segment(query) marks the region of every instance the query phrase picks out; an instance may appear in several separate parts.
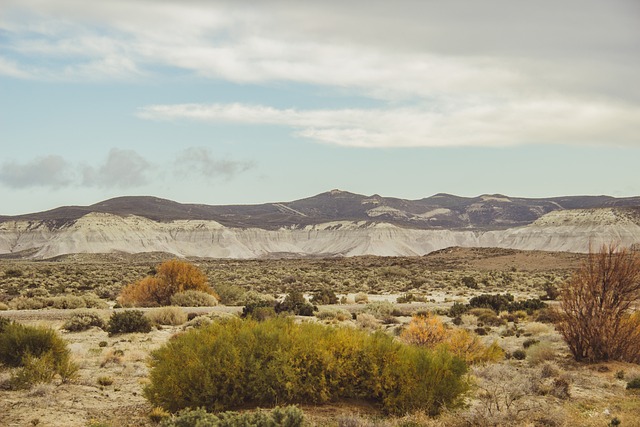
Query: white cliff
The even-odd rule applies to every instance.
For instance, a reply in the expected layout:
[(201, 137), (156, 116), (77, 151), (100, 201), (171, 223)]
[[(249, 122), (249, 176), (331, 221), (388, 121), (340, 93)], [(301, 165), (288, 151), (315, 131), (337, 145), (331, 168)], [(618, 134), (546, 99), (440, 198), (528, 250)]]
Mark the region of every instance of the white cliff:
[(55, 227), (44, 221), (12, 221), (0, 223), (0, 254), (25, 252), (32, 258), (43, 259), (70, 253), (102, 253), (117, 252), (138, 253), (159, 251), (186, 257), (190, 256), (224, 258), (256, 258), (278, 253), (287, 253), (300, 255), (341, 256), (371, 255), (390, 256), (415, 256), (452, 246), (475, 247), (497, 247), (536, 250), (587, 252), (590, 244), (595, 247), (614, 241), (624, 246), (640, 243), (640, 226), (636, 220), (613, 209), (560, 210), (547, 214), (528, 226), (490, 231), (458, 230), (424, 230), (405, 228), (385, 223), (338, 221), (298, 228), (294, 227), (271, 230), (256, 228), (231, 228), (214, 221), (194, 220), (179, 220), (167, 222), (158, 222), (138, 216), (120, 216), (102, 213), (90, 213), (67, 225)]

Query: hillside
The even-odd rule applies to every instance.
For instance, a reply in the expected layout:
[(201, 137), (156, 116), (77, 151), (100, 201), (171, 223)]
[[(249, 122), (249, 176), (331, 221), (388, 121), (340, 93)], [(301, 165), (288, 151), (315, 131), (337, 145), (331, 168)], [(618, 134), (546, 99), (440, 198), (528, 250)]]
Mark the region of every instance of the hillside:
[[(335, 190), (309, 198), (291, 202), (240, 206), (216, 206), (183, 204), (153, 197), (122, 197), (87, 206), (62, 207), (45, 212), (0, 218), (0, 255), (4, 258), (49, 258), (72, 253), (139, 253), (162, 252), (181, 256), (235, 258), (378, 255), (383, 256), (418, 256), (452, 246), (471, 247), (492, 247), (531, 250), (586, 252), (590, 247), (614, 241), (626, 246), (640, 245), (640, 198), (617, 199), (610, 197), (569, 197), (550, 199), (526, 199), (495, 195), (466, 198), (442, 194), (415, 201), (377, 196), (366, 196)], [(562, 205), (575, 207), (565, 210)]]

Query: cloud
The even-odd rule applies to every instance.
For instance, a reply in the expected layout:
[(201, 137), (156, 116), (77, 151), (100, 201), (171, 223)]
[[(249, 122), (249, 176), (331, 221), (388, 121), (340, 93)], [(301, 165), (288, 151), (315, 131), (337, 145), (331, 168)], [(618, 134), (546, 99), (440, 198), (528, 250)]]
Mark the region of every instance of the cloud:
[(79, 0), (4, 0), (0, 29), (7, 40), (3, 50), (15, 53), (16, 66), (41, 65), (41, 76), (60, 79), (135, 78), (156, 72), (159, 67), (175, 67), (206, 77), (244, 83), (297, 82), (354, 91), (384, 99), (431, 97), (453, 93), (490, 95), (571, 92), (575, 96), (620, 95), (616, 88), (626, 86), (637, 101), (640, 97), (634, 76), (640, 61), (640, 28), (637, 24), (640, 8), (635, 0), (569, 0), (559, 3), (552, 0), (530, 3), (503, 0), (434, 2), (361, 2), (327, 1), (319, 2), (265, 1), (249, 5), (233, 1), (178, 1), (152, 2), (145, 0), (90, 2)]
[(130, 188), (140, 186), (147, 184), (149, 180), (148, 175), (153, 169), (151, 164), (135, 151), (112, 148), (104, 164), (98, 167), (90, 166), (84, 166), (82, 173), (84, 186), (109, 188)]
[(13, 161), (3, 163), (0, 167), (0, 182), (9, 187), (14, 188), (47, 187), (56, 189), (67, 186), (72, 183), (72, 175), (73, 173), (71, 165), (61, 157), (56, 155), (49, 155), (44, 157), (40, 157), (25, 163), (20, 163)]
[(213, 178), (222, 177), (229, 179), (254, 167), (253, 162), (239, 161), (221, 158), (217, 158), (210, 149), (203, 147), (191, 147), (184, 150), (178, 154), (174, 163), (175, 171), (178, 176), (187, 175), (199, 175), (209, 179)]
[(184, 1), (116, 0), (108, 2), (88, 2), (81, 0), (4, 0), (0, 17), (0, 30), (4, 38), (0, 75), (51, 80), (103, 80), (161, 78), (167, 70), (180, 69), (204, 78), (245, 84), (268, 85), (294, 83), (319, 87), (324, 96), (349, 94), (374, 101), (379, 109), (292, 110), (234, 104), (151, 106), (140, 111), (141, 118), (186, 118), (228, 122), (290, 126), (293, 134), (319, 142), (364, 147), (417, 146), (494, 146), (544, 143), (637, 145), (640, 87), (637, 83), (637, 71), (640, 67), (640, 4), (635, 0), (582, 0), (519, 2), (505, 0), (430, 2), (340, 1), (306, 2), (267, 0), (248, 5), (235, 1)]
[(288, 126), (295, 135), (323, 143), (364, 148), (389, 147), (503, 146), (530, 144), (603, 144), (623, 146), (637, 144), (640, 131), (640, 108), (631, 108), (625, 105), (586, 103), (561, 99), (542, 99), (519, 103), (505, 102), (492, 105), (478, 105), (474, 103), (437, 109), (418, 106), (394, 109), (368, 109), (317, 110), (276, 109), (271, 107), (240, 104), (196, 104), (154, 105), (143, 108), (137, 113), (140, 118), (155, 120), (193, 120), (209, 122)]

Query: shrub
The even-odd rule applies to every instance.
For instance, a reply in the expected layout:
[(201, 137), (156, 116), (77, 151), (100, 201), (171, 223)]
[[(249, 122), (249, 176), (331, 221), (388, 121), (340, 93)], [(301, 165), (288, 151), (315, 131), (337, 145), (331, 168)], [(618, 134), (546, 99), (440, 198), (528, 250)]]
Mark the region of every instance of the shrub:
[(463, 304), (458, 302), (454, 302), (454, 303), (448, 312), (448, 316), (453, 318), (462, 316), (464, 314), (468, 311), (468, 307), (467, 306)]
[(94, 312), (88, 311), (82, 311), (73, 314), (70, 319), (69, 319), (64, 323), (63, 328), (71, 332), (75, 332), (82, 331), (89, 329), (92, 327), (97, 327), (103, 329), (105, 328), (105, 322), (101, 316)]
[(632, 379), (627, 383), (626, 389), (640, 389), (640, 377), (636, 377)]
[(483, 294), (478, 296), (472, 297), (469, 301), (469, 306), (472, 308), (487, 308), (493, 310), (496, 314), (502, 311), (508, 311), (509, 304), (513, 302), (514, 298), (512, 294), (506, 293), (508, 294), (499, 295)]
[(549, 343), (542, 342), (531, 346), (527, 349), (527, 359), (531, 365), (537, 365), (543, 362), (555, 359), (556, 353), (553, 349)]
[[(158, 407), (154, 407), (148, 415), (150, 420), (154, 423), (159, 423), (164, 420), (169, 418), (170, 414), (166, 411), (163, 409)], [(191, 424), (194, 426), (197, 424)]]
[(640, 314), (629, 315), (631, 306), (640, 299), (640, 255), (623, 249), (618, 251), (615, 245), (603, 246), (598, 253), (591, 252), (583, 266), (572, 277), (561, 290), (561, 312), (556, 327), (563, 337), (575, 359), (579, 361), (599, 362), (612, 359), (636, 363), (640, 363)]
[(169, 260), (159, 265), (156, 269), (156, 274), (152, 276), (148, 276), (139, 281), (124, 287), (117, 301), (123, 306), (155, 306), (170, 305), (172, 295), (189, 290), (201, 291), (215, 296), (215, 292), (208, 286), (206, 276), (194, 265), (185, 261), (175, 260)]
[(111, 335), (136, 332), (147, 333), (151, 331), (151, 321), (146, 317), (142, 311), (138, 310), (126, 310), (119, 312), (114, 312), (111, 316), (107, 325), (107, 332)]
[(470, 309), (469, 313), (477, 317), (478, 321), (485, 325), (494, 326), (500, 326), (505, 325), (506, 321), (498, 316), (493, 310), (486, 308), (475, 308), (471, 310)]
[(381, 320), (390, 316), (396, 311), (396, 306), (388, 301), (374, 301), (376, 302), (368, 303), (362, 310), (362, 312), (373, 315), (376, 319)]
[(311, 303), (321, 305), (331, 305), (336, 304), (339, 302), (337, 297), (334, 291), (330, 289), (321, 289), (321, 290), (314, 292), (310, 300)]
[(357, 293), (354, 297), (354, 302), (358, 304), (364, 304), (368, 302), (368, 295), (364, 293)]
[(331, 328), (315, 323), (296, 324), (289, 318), (278, 318), (260, 322), (249, 320), (231, 319), (214, 323), (202, 329), (193, 329), (174, 338), (151, 355), (150, 383), (145, 389), (145, 396), (154, 404), (172, 412), (188, 407), (203, 407), (214, 411), (279, 403), (324, 403), (341, 399), (355, 398), (379, 404), (385, 412), (399, 414), (420, 410), (436, 415), (443, 406), (451, 407), (460, 402), (460, 396), (467, 388), (464, 378), (466, 367), (465, 363), (444, 349), (434, 351), (398, 343), (391, 337), (382, 333), (371, 334), (353, 328)]
[(12, 322), (4, 325), (0, 334), (0, 363), (7, 366), (22, 368), (16, 372), (11, 380), (11, 385), (16, 388), (23, 388), (28, 387), (38, 382), (50, 382), (57, 373), (65, 382), (74, 377), (77, 371), (77, 366), (71, 362), (69, 351), (65, 342), (55, 331), (47, 328), (27, 326)]
[(112, 385), (114, 381), (112, 377), (108, 376), (100, 376), (102, 377), (98, 377), (97, 382), (100, 386), (108, 386)]
[(47, 305), (57, 309), (73, 309), (86, 308), (85, 300), (81, 297), (73, 295), (61, 295), (63, 296), (52, 297), (47, 300)]
[(146, 313), (146, 317), (150, 320), (152, 324), (157, 325), (181, 325), (187, 322), (187, 315), (181, 308), (177, 307), (164, 307), (160, 308), (151, 310)]
[(219, 298), (220, 303), (230, 306), (235, 306), (246, 305), (245, 295), (247, 292), (242, 288), (236, 285), (227, 284), (223, 283), (219, 283), (213, 287)]
[(0, 317), (0, 333), (2, 333), (6, 327), (12, 323), (8, 318), (4, 317)]
[(511, 357), (517, 360), (523, 360), (526, 358), (527, 354), (524, 350), (520, 349), (518, 349), (511, 353)]
[(359, 328), (370, 330), (376, 330), (380, 328), (380, 324), (377, 319), (373, 315), (366, 313), (361, 313), (355, 314), (355, 319)]
[(203, 408), (193, 409), (185, 409), (181, 411), (173, 417), (164, 419), (160, 425), (162, 427), (250, 427), (258, 426), (273, 427), (300, 427), (304, 425), (304, 415), (301, 409), (294, 406), (290, 406), (283, 408), (277, 407), (270, 411), (259, 411), (248, 413), (224, 412), (216, 415), (208, 413)]
[(397, 303), (402, 303), (421, 302), (426, 302), (426, 298), (411, 293), (407, 293), (398, 297), (396, 300)]
[(265, 314), (273, 314), (272, 318), (276, 315), (275, 308), (276, 303), (275, 300), (261, 300), (253, 302), (247, 303), (243, 309), (242, 314), (242, 318), (253, 317), (257, 320), (264, 320), (257, 317), (264, 317)]
[(492, 361), (496, 361), (504, 357), (504, 351), (495, 343), (488, 347), (483, 344), (477, 336), (465, 330), (456, 328), (449, 329), (437, 318), (433, 316), (422, 316), (418, 315), (413, 317), (410, 323), (402, 332), (400, 336), (405, 342), (433, 349), (441, 347), (446, 349), (455, 355), (463, 359), (468, 363), (478, 363)]
[(218, 301), (216, 297), (209, 293), (193, 290), (189, 290), (172, 295), (170, 299), (171, 305), (185, 307), (209, 307), (218, 305)]
[(538, 344), (540, 341), (536, 339), (532, 338), (531, 338), (524, 340), (523, 345), (524, 349), (526, 349), (533, 345)]
[(306, 300), (301, 292), (293, 291), (287, 295), (283, 301), (277, 303), (274, 307), (275, 312), (278, 313), (287, 312), (295, 315), (306, 316), (313, 316), (313, 312), (317, 310), (317, 308), (308, 302)]
[(321, 320), (329, 320), (344, 321), (352, 319), (351, 313), (345, 310), (327, 309), (323, 309), (316, 313), (316, 317)]

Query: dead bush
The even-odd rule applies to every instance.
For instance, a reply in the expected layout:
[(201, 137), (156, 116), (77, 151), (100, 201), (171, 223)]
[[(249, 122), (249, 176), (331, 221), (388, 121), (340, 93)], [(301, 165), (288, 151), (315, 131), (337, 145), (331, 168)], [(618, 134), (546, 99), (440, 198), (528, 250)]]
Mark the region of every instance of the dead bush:
[(640, 315), (631, 316), (629, 312), (632, 305), (640, 299), (640, 255), (625, 249), (618, 249), (615, 245), (603, 246), (598, 253), (591, 252), (583, 265), (561, 290), (561, 310), (556, 327), (563, 337), (575, 359), (579, 361), (597, 362), (611, 360), (617, 360), (640, 363)]

